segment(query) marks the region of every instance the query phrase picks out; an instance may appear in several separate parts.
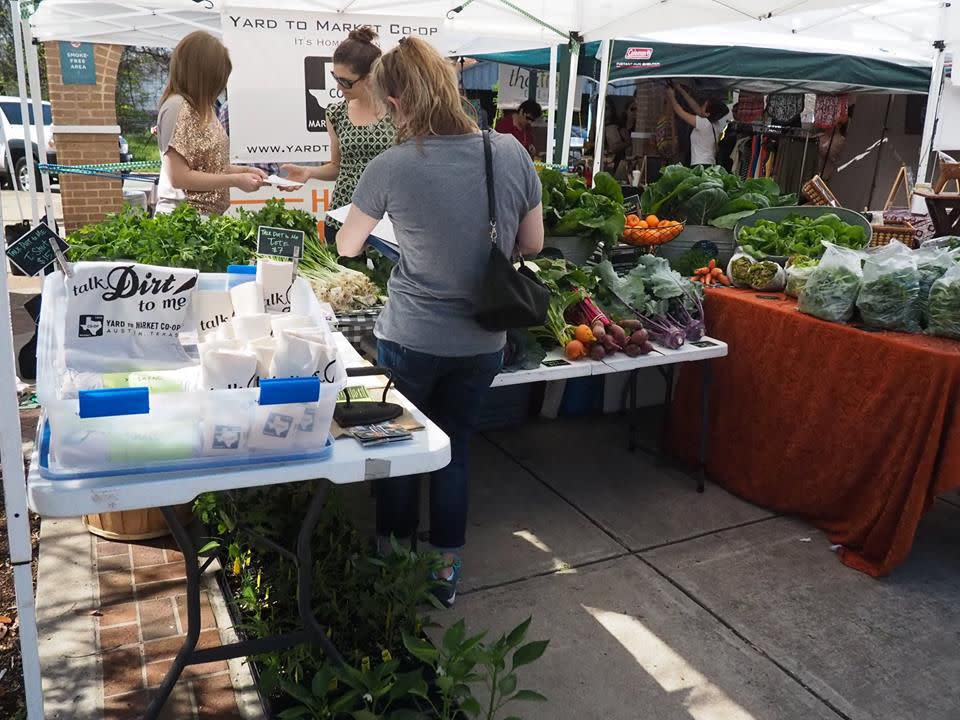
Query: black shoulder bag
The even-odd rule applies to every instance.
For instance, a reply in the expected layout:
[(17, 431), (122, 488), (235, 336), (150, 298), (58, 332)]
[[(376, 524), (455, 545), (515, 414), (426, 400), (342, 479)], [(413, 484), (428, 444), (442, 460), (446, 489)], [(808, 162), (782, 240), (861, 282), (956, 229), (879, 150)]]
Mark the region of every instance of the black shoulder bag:
[(513, 260), (502, 252), (498, 244), (498, 237), (492, 154), (489, 131), (483, 131), (483, 137), (485, 158), (491, 248), (483, 280), (476, 302), (475, 320), (486, 330), (498, 331), (542, 325), (546, 321), (551, 292), (539, 282), (535, 272), (524, 261), (519, 253), (515, 252), (521, 266), (516, 270)]

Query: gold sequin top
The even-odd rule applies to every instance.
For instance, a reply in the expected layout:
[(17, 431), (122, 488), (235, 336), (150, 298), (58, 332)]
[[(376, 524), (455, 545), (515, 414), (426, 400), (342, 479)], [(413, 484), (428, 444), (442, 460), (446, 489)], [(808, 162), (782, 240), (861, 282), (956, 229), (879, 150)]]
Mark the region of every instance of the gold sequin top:
[[(158, 138), (162, 156), (169, 149), (173, 149), (185, 159), (192, 170), (214, 174), (223, 174), (229, 166), (229, 144), (226, 132), (211, 109), (210, 119), (205, 121), (182, 96), (172, 96), (162, 105), (158, 118)], [(220, 215), (228, 210), (230, 202), (228, 189), (205, 191), (177, 191), (164, 182), (168, 177), (162, 167), (158, 211), (173, 210), (159, 205), (174, 205), (184, 200), (204, 215)]]

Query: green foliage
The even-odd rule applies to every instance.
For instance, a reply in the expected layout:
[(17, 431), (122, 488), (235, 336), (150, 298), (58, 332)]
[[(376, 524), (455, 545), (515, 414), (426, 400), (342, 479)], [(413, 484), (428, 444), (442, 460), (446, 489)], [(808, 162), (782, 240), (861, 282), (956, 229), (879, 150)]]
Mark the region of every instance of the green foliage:
[(623, 232), (625, 221), (622, 190), (616, 180), (607, 173), (599, 173), (594, 178), (594, 189), (588, 189), (581, 176), (563, 174), (549, 167), (544, 167), (539, 170), (541, 180), (544, 223), (548, 235), (559, 236), (580, 236), (594, 239), (597, 243), (612, 246)]
[(762, 208), (797, 204), (796, 195), (781, 195), (780, 189), (774, 181), (768, 178), (761, 178), (742, 181), (719, 166), (689, 168), (681, 165), (672, 165), (662, 169), (659, 180), (647, 186), (641, 198), (641, 207), (643, 214), (655, 214), (663, 217), (685, 219), (688, 223), (703, 225), (710, 224), (725, 228), (732, 228), (738, 220)]
[(707, 266), (711, 259), (716, 259), (718, 255), (696, 247), (669, 261), (670, 265), (676, 272), (685, 277), (691, 277), (697, 269)]
[[(481, 716), (481, 706), (472, 691), (491, 674), (508, 675), (490, 665), (502, 653), (523, 649), (524, 630), (489, 646), (482, 644), (483, 635), (468, 638), (462, 624), (447, 631), (441, 648), (430, 643), (423, 632), (430, 620), (419, 613), (424, 604), (438, 604), (432, 594), (436, 581), (431, 579), (443, 564), (439, 554), (411, 552), (394, 543), (392, 553), (383, 557), (372, 555), (370, 543), (351, 525), (336, 497), (332, 497), (312, 538), (314, 589), (312, 608), (347, 663), (341, 668), (328, 663), (309, 645), (258, 657), (261, 690), (270, 697), (279, 719), (320, 718), (327, 720), (410, 720), (423, 719), (462, 720)], [(284, 547), (294, 547), (300, 518), (311, 494), (310, 482), (292, 485), (202, 495), (195, 501), (194, 512), (214, 538), (207, 546), (220, 548), (244, 631), (253, 638), (293, 631), (300, 625), (296, 601), (297, 577), (295, 566), (260, 537)], [(514, 668), (538, 658), (537, 646), (514, 654)], [(513, 690), (499, 694), (496, 712), (506, 703), (528, 698)], [(482, 715), (493, 720), (500, 715)]]
[(755, 225), (742, 228), (737, 239), (746, 252), (756, 257), (777, 256), (803, 256), (817, 258), (824, 254), (824, 241), (852, 249), (861, 249), (867, 245), (867, 235), (863, 226), (846, 224), (835, 213), (828, 213), (814, 218), (793, 213), (780, 222), (765, 220), (758, 220)]
[(800, 311), (831, 322), (847, 322), (852, 318), (854, 307), (860, 288), (861, 278), (847, 267), (821, 264), (810, 275), (800, 295), (798, 306)]
[(929, 332), (932, 334), (960, 340), (960, 266), (955, 266), (933, 284), (929, 293), (928, 320)]
[(130, 260), (153, 265), (196, 268), (203, 272), (224, 272), (229, 264), (247, 264), (254, 256), (256, 248), (256, 230), (259, 225), (304, 230), (315, 242), (317, 235), (316, 219), (304, 211), (286, 208), (281, 201), (271, 200), (260, 211), (253, 213), (241, 209), (238, 214), (202, 218), (196, 210), (185, 203), (169, 214), (159, 214), (152, 218), (140, 210), (128, 207), (98, 223), (85, 226), (71, 233), (67, 239), (71, 247), (68, 255), (72, 261), (97, 260)]

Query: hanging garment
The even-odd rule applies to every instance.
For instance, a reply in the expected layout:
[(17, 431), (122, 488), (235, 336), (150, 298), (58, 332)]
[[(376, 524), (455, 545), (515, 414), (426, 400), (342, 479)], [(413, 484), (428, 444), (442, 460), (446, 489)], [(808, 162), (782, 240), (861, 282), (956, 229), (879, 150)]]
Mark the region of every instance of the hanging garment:
[(804, 110), (804, 95), (795, 93), (782, 93), (771, 95), (768, 100), (767, 111), (772, 121), (779, 124), (788, 124), (796, 121)]
[(756, 122), (762, 119), (764, 111), (764, 96), (758, 93), (746, 92), (740, 92), (738, 101), (735, 107), (734, 117), (738, 121), (748, 123)]
[(848, 95), (818, 95), (816, 101), (814, 125), (820, 129), (831, 129), (848, 121)]

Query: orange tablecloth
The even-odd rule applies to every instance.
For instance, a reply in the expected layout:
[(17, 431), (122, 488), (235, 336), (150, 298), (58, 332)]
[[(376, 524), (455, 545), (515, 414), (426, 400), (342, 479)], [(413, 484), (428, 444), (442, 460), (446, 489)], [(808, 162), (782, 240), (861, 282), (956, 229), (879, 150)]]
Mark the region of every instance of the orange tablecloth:
[[(753, 503), (803, 518), (824, 530), (834, 542), (842, 545), (841, 558), (847, 565), (874, 576), (885, 575), (908, 557), (918, 524), (935, 497), (960, 486), (960, 342), (915, 335), (865, 331), (848, 325), (831, 324), (799, 313), (792, 299), (763, 300), (753, 291), (710, 290), (706, 309), (708, 334), (730, 343), (730, 356), (713, 362), (707, 470), (712, 480)], [(684, 367), (676, 394), (672, 424), (676, 453), (690, 458), (696, 452), (701, 413), (701, 368)]]

